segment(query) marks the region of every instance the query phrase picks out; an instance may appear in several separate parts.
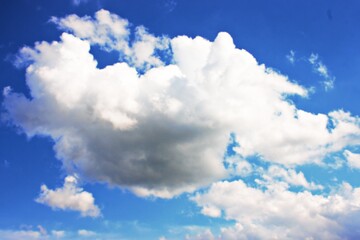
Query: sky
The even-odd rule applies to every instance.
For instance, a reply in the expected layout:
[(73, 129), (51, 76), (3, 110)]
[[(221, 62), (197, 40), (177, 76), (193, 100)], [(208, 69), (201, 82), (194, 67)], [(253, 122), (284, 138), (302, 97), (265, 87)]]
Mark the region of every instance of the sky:
[(16, 0), (3, 3), (0, 9), (0, 103), (0, 239), (105, 239), (208, 240), (269, 239), (360, 239), (360, 82), (360, 31), (360, 2), (353, 0), (345, 1), (227, 0), (220, 1), (156, 0), (53, 0)]

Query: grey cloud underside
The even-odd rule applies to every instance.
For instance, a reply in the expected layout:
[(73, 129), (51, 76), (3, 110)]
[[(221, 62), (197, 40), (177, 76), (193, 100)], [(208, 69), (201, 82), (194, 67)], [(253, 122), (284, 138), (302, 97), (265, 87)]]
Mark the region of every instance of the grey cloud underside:
[[(229, 136), (209, 127), (176, 124), (165, 116), (157, 115), (144, 121), (138, 119), (139, 123), (136, 127), (136, 131), (114, 129), (110, 123), (99, 120), (92, 120), (93, 114), (85, 109), (76, 109), (72, 111), (60, 110), (55, 102), (40, 103), (36, 101), (30, 102), (24, 101), (22, 106), (16, 98), (16, 107), (12, 108), (9, 99), (8, 106), (12, 109), (11, 114), (18, 123), (22, 123), (25, 129), (35, 129), (36, 133), (50, 135), (55, 139), (55, 148), (58, 156), (63, 162), (69, 171), (79, 171), (90, 178), (122, 186), (139, 186), (149, 188), (175, 188), (187, 186), (194, 184), (205, 184), (223, 176), (225, 172), (221, 163), (222, 154)], [(32, 109), (31, 113), (25, 109)]]
[[(140, 186), (148, 188), (168, 187), (173, 188), (187, 186), (194, 183), (198, 183), (203, 184), (222, 176), (222, 167), (219, 163), (218, 168), (201, 171), (202, 169), (206, 169), (207, 162), (218, 162), (221, 157), (218, 153), (219, 149), (213, 149), (209, 146), (216, 145), (217, 138), (213, 137), (218, 133), (204, 129), (192, 129), (186, 126), (178, 126), (166, 123), (162, 117), (160, 121), (155, 119), (151, 120), (147, 119), (147, 122), (136, 126), (137, 131), (122, 132), (118, 130), (115, 130), (105, 124), (101, 126), (86, 126), (91, 129), (81, 129), (75, 134), (83, 136), (81, 145), (87, 149), (87, 156), (86, 163), (82, 165), (82, 158), (80, 158), (77, 149), (66, 154), (66, 159), (71, 159), (75, 164), (79, 163), (81, 169), (87, 176), (91, 176), (96, 179), (123, 186)], [(59, 142), (56, 148), (62, 148), (61, 142)], [(207, 142), (199, 145), (198, 141), (203, 142)], [(209, 158), (204, 158), (207, 153)]]

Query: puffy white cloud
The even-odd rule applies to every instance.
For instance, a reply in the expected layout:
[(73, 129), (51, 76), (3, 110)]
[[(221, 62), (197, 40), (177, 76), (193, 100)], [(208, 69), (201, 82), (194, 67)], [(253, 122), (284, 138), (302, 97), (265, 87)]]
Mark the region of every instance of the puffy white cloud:
[(100, 209), (94, 203), (94, 198), (92, 194), (83, 190), (82, 188), (77, 187), (77, 179), (72, 176), (67, 176), (65, 180), (64, 184), (62, 188), (58, 188), (54, 190), (48, 189), (46, 185), (41, 185), (41, 192), (39, 196), (36, 200), (38, 202), (49, 206), (54, 209), (68, 210), (79, 211), (82, 216), (98, 217), (100, 214)]
[[(140, 196), (154, 195), (167, 198), (208, 184), (231, 174), (223, 167), (223, 158), (230, 133), (235, 133), (238, 145), (236, 150), (243, 159), (256, 154), (266, 161), (275, 162), (290, 166), (308, 163), (320, 163), (327, 154), (340, 151), (346, 146), (360, 144), (359, 118), (340, 110), (325, 114), (315, 114), (299, 109), (288, 99), (290, 95), (308, 96), (307, 90), (271, 69), (257, 63), (256, 59), (245, 50), (236, 48), (229, 33), (219, 33), (213, 42), (200, 37), (192, 38), (181, 36), (170, 39), (149, 35), (142, 26), (136, 29), (137, 41), (129, 42), (129, 22), (103, 9), (95, 14), (95, 19), (73, 15), (52, 19), (63, 29), (71, 31), (74, 35), (62, 33), (60, 41), (36, 43), (34, 48), (25, 47), (22, 51), (24, 60), (29, 63), (26, 72), (26, 79), (32, 99), (27, 99), (24, 95), (6, 91), (4, 104), (12, 121), (23, 129), (28, 136), (41, 135), (50, 136), (54, 141), (56, 154), (70, 174), (76, 172), (91, 179), (130, 189)], [(116, 49), (125, 56), (121, 62), (99, 69), (96, 61), (89, 51), (92, 43), (110, 50)], [(161, 57), (155, 54), (155, 49), (165, 49), (168, 40), (172, 48), (171, 64), (161, 63)], [(250, 172), (250, 167), (239, 164), (238, 171)], [(144, 71), (141, 75), (136, 69), (141, 65)], [(329, 121), (333, 123), (331, 131), (327, 128)]]
[(315, 195), (307, 191), (299, 192), (291, 192), (284, 185), (277, 183), (270, 185), (265, 189), (259, 189), (247, 186), (242, 180), (230, 182), (226, 181), (214, 183), (207, 192), (200, 194), (199, 192), (193, 199), (202, 209), (210, 207), (222, 212), (224, 217), (229, 220), (234, 220), (238, 223), (232, 227), (224, 228), (221, 231), (222, 239), (316, 239), (347, 239), (352, 233), (354, 238), (357, 233), (354, 231), (358, 226), (349, 226), (349, 220), (360, 214), (360, 188), (352, 188), (348, 183), (344, 183), (337, 191), (331, 193), (327, 196), (319, 195)]
[(333, 88), (334, 86), (335, 77), (331, 76), (329, 73), (328, 69), (324, 63), (320, 60), (318, 54), (316, 54), (312, 53), (308, 59), (309, 61), (312, 65), (315, 72), (316, 72), (325, 79), (322, 83), (323, 83), (325, 90), (327, 91)]
[(344, 152), (344, 156), (345, 156), (348, 163), (348, 164), (351, 168), (360, 169), (360, 154), (351, 152), (352, 151), (346, 150)]

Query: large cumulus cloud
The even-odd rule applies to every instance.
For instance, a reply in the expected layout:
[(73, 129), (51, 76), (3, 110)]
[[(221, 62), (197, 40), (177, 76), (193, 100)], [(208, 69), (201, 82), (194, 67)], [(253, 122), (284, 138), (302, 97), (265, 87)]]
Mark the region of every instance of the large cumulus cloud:
[[(30, 90), (31, 100), (20, 94), (6, 91), (4, 104), (10, 118), (30, 136), (45, 135), (53, 139), (57, 157), (61, 160), (69, 173), (76, 173), (86, 178), (127, 188), (142, 196), (154, 195), (161, 197), (168, 197), (195, 189), (227, 176), (227, 171), (222, 162), (230, 134), (234, 133), (239, 146), (234, 150), (244, 158), (256, 154), (265, 160), (291, 166), (308, 163), (320, 163), (327, 154), (341, 150), (346, 146), (359, 144), (359, 119), (341, 110), (325, 114), (315, 114), (298, 109), (289, 99), (290, 95), (308, 96), (308, 90), (271, 69), (257, 63), (256, 59), (245, 50), (236, 48), (230, 35), (220, 32), (213, 42), (200, 37), (192, 38), (181, 36), (170, 39), (166, 37), (156, 37), (148, 33), (144, 27), (136, 28), (134, 41), (131, 37), (128, 21), (101, 9), (94, 18), (73, 16), (52, 19), (62, 29), (71, 33), (63, 33), (58, 42), (37, 42), (33, 48), (26, 47), (21, 50), (23, 60), (28, 62), (26, 80)], [(100, 69), (90, 50), (91, 45), (97, 45), (108, 51), (112, 50), (119, 51), (122, 60), (117, 63)], [(163, 57), (172, 59), (170, 64), (164, 64)]]

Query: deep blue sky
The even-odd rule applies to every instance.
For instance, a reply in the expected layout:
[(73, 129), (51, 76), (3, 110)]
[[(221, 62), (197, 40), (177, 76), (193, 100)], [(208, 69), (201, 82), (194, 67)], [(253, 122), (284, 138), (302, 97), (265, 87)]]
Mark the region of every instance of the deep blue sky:
[[(261, 63), (278, 71), (304, 86), (315, 87), (315, 91), (308, 99), (292, 98), (299, 108), (315, 113), (326, 113), (335, 109), (343, 109), (355, 115), (360, 115), (359, 105), (360, 99), (360, 30), (360, 2), (355, 0), (344, 1), (334, 0), (274, 0), (270, 1), (250, 0), (198, 0), (194, 1), (186, 0), (88, 0), (77, 5), (69, 0), (16, 0), (3, 1), (0, 10), (0, 90), (9, 85), (15, 91), (29, 95), (25, 80), (25, 70), (14, 67), (13, 62), (19, 49), (25, 46), (33, 46), (34, 42), (59, 40), (60, 30), (48, 20), (53, 16), (63, 17), (69, 14), (86, 15), (92, 16), (98, 9), (106, 9), (113, 13), (129, 20), (133, 26), (143, 25), (152, 33), (157, 36), (165, 34), (171, 38), (180, 35), (201, 36), (212, 41), (220, 31), (230, 32), (236, 46), (247, 50)], [(24, 225), (33, 226), (41, 225), (49, 229), (61, 229), (72, 231), (79, 229), (87, 229), (97, 232), (115, 232), (130, 239), (156, 239), (168, 232), (171, 226), (186, 226), (190, 225), (211, 226), (225, 226), (231, 223), (224, 220), (208, 218), (201, 215), (195, 204), (189, 201), (186, 194), (171, 200), (151, 199), (141, 199), (128, 192), (97, 183), (88, 183), (83, 187), (95, 196), (96, 201), (102, 210), (103, 217), (96, 219), (79, 217), (79, 213), (68, 211), (55, 211), (34, 201), (40, 191), (40, 185), (44, 183), (51, 188), (60, 187), (66, 175), (59, 160), (55, 158), (52, 139), (45, 137), (35, 137), (29, 140), (22, 132), (4, 119), (0, 126), (0, 229), (24, 229)], [(320, 83), (322, 79), (313, 69), (307, 60), (311, 53), (315, 53), (327, 67), (330, 74), (336, 78), (334, 88), (328, 91), (323, 89)], [(95, 48), (91, 50), (102, 67), (117, 61), (117, 54), (106, 54)], [(339, 175), (350, 173), (352, 181), (359, 180), (358, 173), (347, 169)], [(297, 61), (292, 65), (286, 57), (293, 49)], [(2, 109), (2, 119), (7, 117)], [(183, 233), (174, 233), (175, 238)], [(324, 173), (326, 180), (331, 176)], [(0, 102), (4, 102), (1, 95)]]

